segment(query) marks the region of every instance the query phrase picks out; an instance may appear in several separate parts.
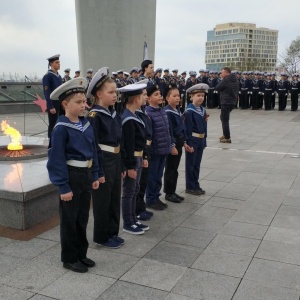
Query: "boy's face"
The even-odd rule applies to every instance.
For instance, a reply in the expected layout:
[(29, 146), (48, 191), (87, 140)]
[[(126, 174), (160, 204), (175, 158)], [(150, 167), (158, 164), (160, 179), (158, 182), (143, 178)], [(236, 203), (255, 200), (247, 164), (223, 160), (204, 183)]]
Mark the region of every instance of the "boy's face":
[(174, 106), (175, 106), (179, 105), (180, 99), (179, 90), (177, 89), (172, 89), (170, 93), (168, 97), (167, 96), (167, 100), (169, 104), (169, 105)]
[(158, 107), (162, 102), (162, 97), (160, 93), (160, 91), (156, 91), (151, 95), (149, 96), (148, 100), (150, 105), (155, 106), (153, 107)]
[(66, 100), (62, 101), (62, 104), (66, 112), (66, 115), (78, 116), (82, 116), (85, 110), (86, 101), (86, 97), (85, 94), (81, 93), (77, 93), (73, 95), (72, 96), (69, 100)]
[(196, 92), (198, 93), (191, 94), (191, 99), (194, 105), (196, 106), (200, 106), (203, 102), (204, 101), (205, 93), (203, 92)]

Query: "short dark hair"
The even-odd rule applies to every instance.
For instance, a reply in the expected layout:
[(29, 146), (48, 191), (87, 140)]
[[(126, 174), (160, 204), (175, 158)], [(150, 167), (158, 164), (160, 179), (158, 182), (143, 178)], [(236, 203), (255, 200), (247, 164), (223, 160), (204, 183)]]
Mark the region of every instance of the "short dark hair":
[(228, 67), (224, 67), (223, 70), (230, 74), (231, 74), (231, 69)]

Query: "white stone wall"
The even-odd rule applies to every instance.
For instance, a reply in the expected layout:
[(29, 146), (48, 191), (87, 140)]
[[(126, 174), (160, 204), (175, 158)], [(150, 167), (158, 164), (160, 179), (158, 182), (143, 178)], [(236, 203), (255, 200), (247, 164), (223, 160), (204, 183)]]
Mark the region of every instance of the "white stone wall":
[(108, 66), (111, 72), (121, 69), (128, 71), (133, 67), (140, 67), (143, 57), (144, 36), (146, 35), (146, 39), (148, 46), (149, 59), (154, 59), (155, 45), (156, 4), (156, 0), (75, 0), (78, 42), (79, 62), (83, 77), (88, 68), (93, 68), (95, 72), (101, 67)]

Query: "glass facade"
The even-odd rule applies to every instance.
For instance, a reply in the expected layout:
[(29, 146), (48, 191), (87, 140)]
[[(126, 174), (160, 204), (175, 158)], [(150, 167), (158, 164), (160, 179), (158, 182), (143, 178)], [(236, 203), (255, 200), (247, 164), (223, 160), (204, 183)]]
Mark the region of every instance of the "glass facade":
[(231, 67), (232, 69), (245, 70), (274, 71), (276, 66), (278, 46), (278, 31), (265, 28), (256, 28), (256, 24), (244, 23), (229, 23), (217, 25), (214, 29), (207, 32), (207, 37), (205, 59), (206, 69), (218, 71), (225, 66)]

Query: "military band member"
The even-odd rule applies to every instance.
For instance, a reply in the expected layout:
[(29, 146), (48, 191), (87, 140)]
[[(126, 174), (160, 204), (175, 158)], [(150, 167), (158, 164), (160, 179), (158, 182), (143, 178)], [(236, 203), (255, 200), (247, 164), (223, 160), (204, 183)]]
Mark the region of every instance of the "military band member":
[(277, 82), (278, 103), (278, 110), (281, 111), (285, 110), (287, 103), (287, 101), (288, 93), (290, 89), (289, 83), (287, 79), (287, 74), (285, 73), (281, 73), (281, 77), (280, 81)]
[(94, 267), (96, 263), (87, 257), (88, 243), (86, 231), (89, 215), (91, 192), (92, 189), (97, 189), (99, 185), (99, 175), (98, 160), (96, 146), (93, 129), (87, 119), (82, 116), (85, 108), (86, 98), (84, 92), (87, 85), (86, 79), (80, 77), (71, 80), (60, 86), (51, 93), (50, 97), (53, 101), (60, 102), (65, 110), (65, 115), (59, 116), (58, 120), (51, 134), (47, 166), (49, 177), (52, 183), (58, 187), (60, 196), (59, 204), (61, 249), (61, 259), (64, 268), (77, 272), (83, 273), (88, 271), (88, 267)]
[(290, 85), (291, 103), (291, 111), (297, 111), (298, 109), (298, 100), (300, 91), (300, 87), (299, 74), (293, 74), (293, 77)]
[(124, 244), (124, 240), (118, 236), (120, 223), (121, 178), (125, 173), (122, 166), (121, 150), (122, 132), (122, 123), (121, 118), (112, 107), (113, 107), (117, 99), (116, 88), (116, 83), (108, 76), (108, 68), (105, 67), (98, 70), (91, 82), (88, 89), (87, 96), (89, 97), (93, 96), (92, 108), (90, 111), (88, 118), (94, 130), (97, 147), (97, 152), (99, 160), (99, 173), (100, 187), (92, 193), (94, 221), (94, 228), (93, 241), (97, 244), (109, 248), (118, 248)]
[(271, 110), (272, 108), (272, 96), (274, 95), (275, 89), (275, 83), (272, 79), (271, 81), (271, 73), (267, 73), (266, 75), (266, 79), (264, 80), (262, 90), (264, 97), (264, 104), (265, 110)]
[(47, 103), (48, 125), (48, 138), (50, 138), (53, 129), (56, 123), (57, 119), (60, 114), (60, 104), (58, 100), (53, 102), (50, 98), (50, 94), (58, 87), (62, 84), (62, 78), (58, 72), (60, 68), (60, 59), (59, 61), (60, 54), (58, 54), (48, 58), (48, 68), (50, 67), (45, 75), (44, 75), (42, 80), (45, 99)]
[(75, 75), (74, 78), (80, 77), (80, 70), (76, 70), (78, 71), (75, 71)]
[(259, 72), (254, 72), (254, 78), (251, 80), (252, 92), (251, 96), (252, 110), (256, 110), (260, 108), (261, 108), (260, 97), (260, 95), (262, 91), (262, 83), (263, 83), (261, 79), (259, 79)]
[(131, 69), (129, 73), (130, 73), (130, 75), (127, 81), (128, 84), (132, 84), (137, 82), (138, 80), (138, 68), (135, 67)]
[(206, 91), (208, 90), (208, 85), (200, 83), (193, 86), (186, 90), (191, 95), (191, 99), (192, 103), (189, 104), (184, 114), (184, 122), (186, 129), (187, 140), (186, 141), (190, 151), (186, 150), (185, 172), (186, 178), (186, 193), (194, 195), (201, 195), (206, 193), (200, 186), (199, 182), (200, 170), (200, 166), (202, 158), (203, 152), (207, 145), (206, 143), (207, 133), (207, 118), (208, 116), (205, 109), (201, 104), (203, 103)]
[[(190, 71), (189, 74), (190, 77), (187, 79), (186, 84), (186, 90), (193, 86), (194, 85), (198, 84), (197, 83), (196, 75), (197, 75), (196, 71)], [(190, 103), (190, 95), (186, 93), (187, 105)]]
[(64, 82), (71, 80), (70, 73), (70, 68), (68, 68), (64, 70), (65, 74), (65, 75), (62, 79), (62, 83), (66, 83)]
[(146, 157), (146, 153), (143, 151), (146, 145), (145, 123), (140, 119), (136, 113), (136, 110), (141, 109), (143, 102), (142, 94), (148, 84), (143, 84), (135, 83), (119, 89), (117, 90), (124, 94), (126, 107), (122, 115), (122, 126), (124, 149), (125, 158), (124, 162), (126, 169), (126, 175), (123, 180), (122, 206), (123, 226), (123, 231), (128, 233), (137, 235), (142, 234), (149, 229), (149, 226), (141, 223), (136, 216), (136, 197), (139, 191), (139, 185), (142, 168), (148, 168), (148, 161)]

